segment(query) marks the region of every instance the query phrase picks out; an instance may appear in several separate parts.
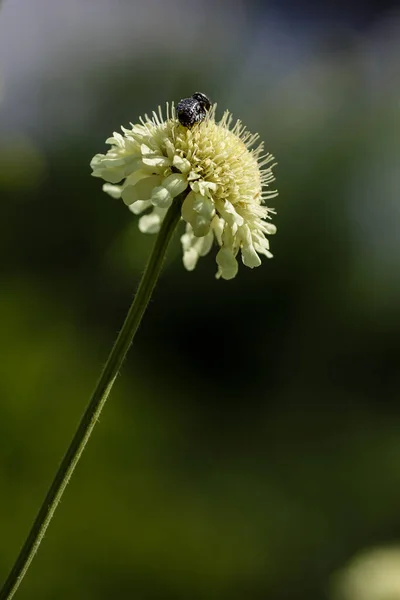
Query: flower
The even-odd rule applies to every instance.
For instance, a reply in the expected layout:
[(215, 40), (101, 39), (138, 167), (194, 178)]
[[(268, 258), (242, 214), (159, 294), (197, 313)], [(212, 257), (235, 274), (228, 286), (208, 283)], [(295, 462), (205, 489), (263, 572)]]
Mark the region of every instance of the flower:
[(115, 133), (105, 142), (112, 146), (106, 154), (97, 154), (91, 161), (92, 175), (104, 179), (103, 190), (115, 198), (121, 198), (134, 214), (146, 213), (139, 219), (139, 230), (145, 233), (157, 233), (169, 207), (177, 196), (186, 193), (181, 212), (182, 218), (186, 223), (186, 231), (181, 237), (184, 265), (189, 272), (194, 269), (200, 257), (207, 254), (215, 241), (219, 249), (215, 258), (218, 266), (217, 278), (233, 279), (238, 271), (237, 255), (240, 251), (244, 265), (253, 268), (261, 264), (260, 255), (271, 257), (267, 235), (275, 234), (276, 228), (269, 220), (274, 210), (265, 206), (264, 202), (276, 196), (278, 192), (268, 190), (267, 186), (274, 180), (272, 154), (263, 154), (263, 143), (255, 144), (260, 136), (249, 133), (239, 120), (232, 126), (232, 116), (227, 110), (219, 122), (215, 120), (216, 104), (211, 108), (204, 121), (188, 128), (180, 124), (176, 117), (174, 106), (167, 103), (165, 120), (160, 107), (151, 117), (147, 115), (129, 129), (122, 127), (123, 134)]
[(400, 598), (400, 546), (388, 546), (374, 548), (363, 552), (354, 557), (348, 566), (336, 574), (333, 580), (333, 598), (340, 600), (394, 600)]

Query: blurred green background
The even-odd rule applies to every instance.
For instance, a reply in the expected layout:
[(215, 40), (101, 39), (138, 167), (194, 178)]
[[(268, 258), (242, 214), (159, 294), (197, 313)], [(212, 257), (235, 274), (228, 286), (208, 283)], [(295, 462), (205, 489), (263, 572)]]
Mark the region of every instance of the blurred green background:
[(0, 132), (1, 256), (0, 317), (2, 348), (0, 390), (0, 580), (6, 577), (76, 426), (128, 308), (155, 238), (138, 233), (137, 220), (122, 204), (101, 192), (101, 181), (91, 178), (89, 164), (94, 153), (106, 151), (105, 138), (158, 105), (202, 91), (260, 135), (280, 163), (275, 170), (280, 195), (276, 200), (278, 234), (270, 240), (275, 258), (254, 271), (243, 268), (233, 282), (215, 281), (215, 252), (202, 259), (193, 274), (183, 270), (178, 234), (149, 309), (95, 433), (17, 598), (41, 600), (133, 598), (138, 599), (321, 600), (330, 596), (330, 576), (356, 552), (374, 544), (394, 542), (400, 538), (400, 217), (399, 186), (400, 15), (389, 3), (319, 2), (182, 1), (5, 0), (0, 11)]

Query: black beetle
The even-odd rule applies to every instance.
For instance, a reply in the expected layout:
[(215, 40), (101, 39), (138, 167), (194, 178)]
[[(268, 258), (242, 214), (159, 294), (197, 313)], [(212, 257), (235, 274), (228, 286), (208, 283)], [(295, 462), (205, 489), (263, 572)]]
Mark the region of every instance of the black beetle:
[(202, 122), (205, 119), (207, 112), (211, 107), (211, 101), (204, 93), (196, 92), (189, 98), (182, 99), (178, 104), (176, 110), (177, 116), (180, 123), (187, 128), (191, 128), (194, 124)]

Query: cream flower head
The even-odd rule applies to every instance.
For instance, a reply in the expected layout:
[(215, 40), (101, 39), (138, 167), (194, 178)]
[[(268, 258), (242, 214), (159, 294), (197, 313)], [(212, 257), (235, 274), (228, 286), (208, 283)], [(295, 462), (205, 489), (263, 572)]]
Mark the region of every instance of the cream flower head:
[(260, 254), (271, 257), (267, 235), (275, 234), (277, 228), (268, 221), (274, 210), (265, 206), (264, 202), (276, 196), (278, 192), (268, 190), (267, 186), (273, 181), (273, 155), (263, 153), (263, 143), (254, 146), (259, 138), (258, 134), (250, 134), (239, 120), (232, 126), (232, 116), (227, 110), (219, 122), (215, 120), (216, 104), (211, 109), (204, 120), (190, 128), (181, 125), (176, 117), (175, 108), (166, 104), (166, 120), (160, 108), (149, 117), (140, 118), (140, 124), (131, 124), (131, 129), (122, 128), (123, 135), (116, 133), (105, 142), (112, 145), (106, 154), (97, 154), (91, 161), (92, 175), (104, 179), (103, 190), (115, 198), (121, 198), (134, 214), (146, 213), (139, 219), (139, 230), (145, 233), (157, 233), (168, 209), (176, 197), (187, 191), (181, 212), (182, 218), (186, 223), (186, 231), (181, 237), (184, 265), (189, 272), (194, 269), (200, 256), (207, 255), (215, 241), (219, 249), (216, 258), (218, 269), (216, 276), (225, 279), (233, 279), (238, 271), (237, 254), (241, 253), (243, 263), (251, 268), (261, 265)]
[(337, 600), (396, 600), (400, 598), (400, 546), (383, 546), (364, 551), (351, 560), (349, 565), (334, 575), (332, 583), (332, 599)]

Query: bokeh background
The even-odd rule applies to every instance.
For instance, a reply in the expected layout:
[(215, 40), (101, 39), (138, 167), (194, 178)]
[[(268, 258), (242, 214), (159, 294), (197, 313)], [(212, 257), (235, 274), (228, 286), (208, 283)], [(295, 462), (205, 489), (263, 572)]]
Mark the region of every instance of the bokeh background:
[(400, 540), (400, 115), (400, 13), (393, 2), (202, 0), (4, 0), (0, 10), (0, 142), (1, 246), (0, 325), (1, 330), (0, 429), (0, 579), (5, 578), (70, 439), (129, 306), (154, 239), (138, 233), (136, 216), (101, 191), (101, 181), (90, 177), (89, 161), (95, 153), (106, 151), (105, 138), (160, 104), (202, 91), (245, 122), (250, 130), (258, 131), (277, 160), (277, 235), (270, 240), (275, 258), (254, 271), (243, 268), (232, 282), (215, 281), (215, 252), (202, 259), (194, 273), (184, 271), (177, 235), (156, 292), (107, 406), (17, 599), (259, 600), (319, 600), (332, 597), (331, 576), (361, 549)]

